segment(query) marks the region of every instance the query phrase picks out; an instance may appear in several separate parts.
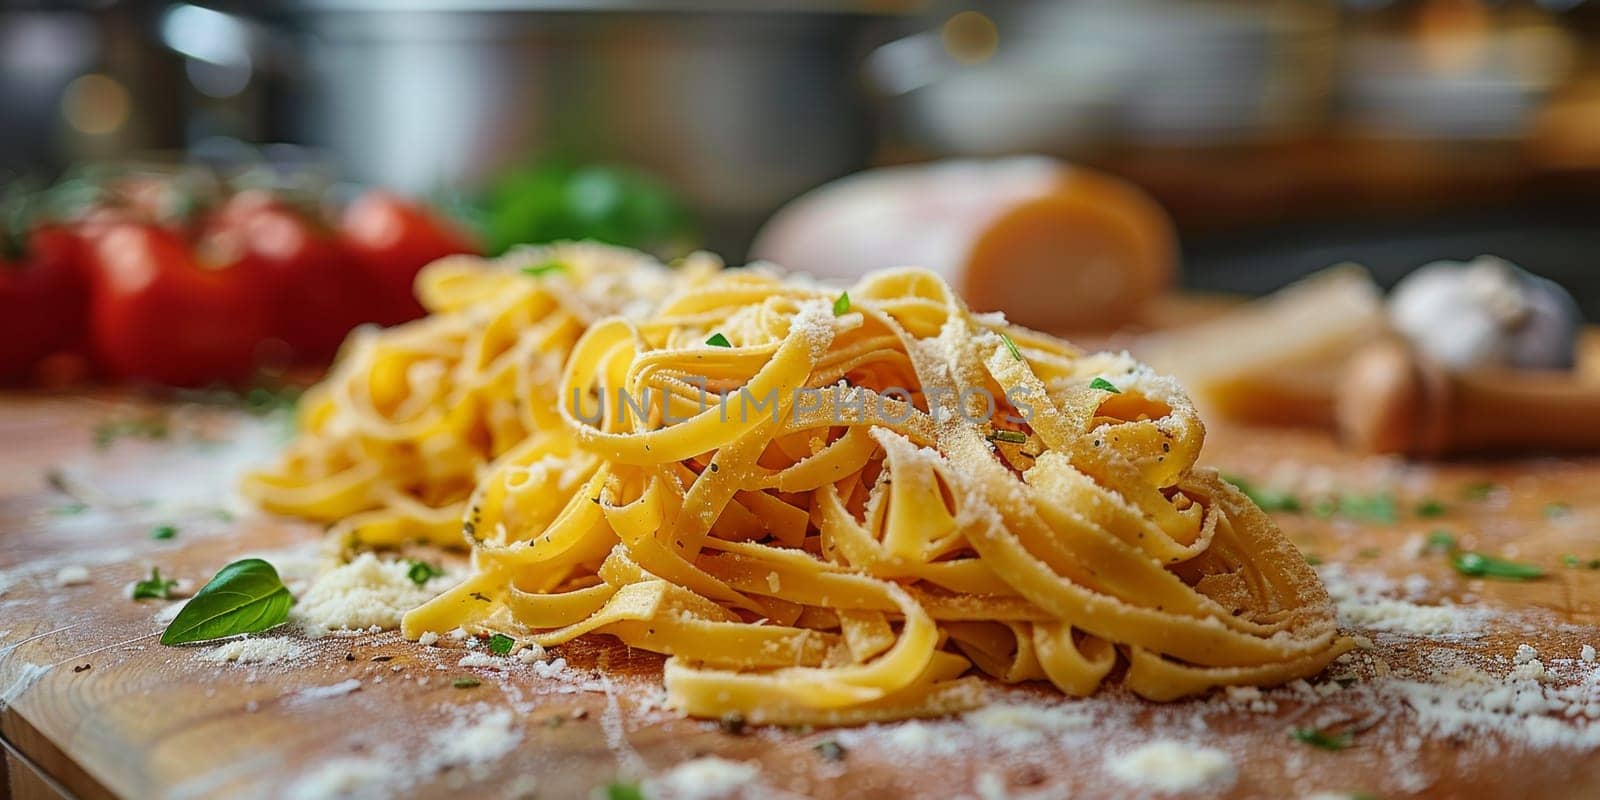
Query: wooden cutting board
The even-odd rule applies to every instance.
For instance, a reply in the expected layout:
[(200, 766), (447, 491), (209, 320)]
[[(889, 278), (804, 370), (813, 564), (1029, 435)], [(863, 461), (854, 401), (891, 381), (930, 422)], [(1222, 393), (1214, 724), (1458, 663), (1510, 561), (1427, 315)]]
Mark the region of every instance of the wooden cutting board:
[[(1112, 689), (1079, 705), (1094, 721), (1088, 728), (1013, 745), (957, 722), (848, 731), (726, 730), (718, 724), (680, 719), (660, 707), (659, 659), (602, 641), (561, 648), (569, 668), (546, 678), (523, 664), (504, 671), (458, 666), (462, 650), (406, 643), (393, 633), (301, 640), (305, 655), (290, 665), (215, 664), (204, 657), (212, 648), (159, 646), (161, 601), (133, 602), (126, 587), (154, 567), (197, 584), (243, 554), (302, 549), (321, 532), (303, 524), (227, 511), (231, 475), (277, 445), (275, 426), (236, 412), (188, 409), (172, 414), (160, 439), (141, 405), (98, 398), (0, 396), (0, 710), (7, 753), (3, 784), (14, 796), (281, 797), (342, 777), (379, 795), (580, 798), (616, 779), (641, 779), (705, 754), (760, 764), (758, 796), (872, 797), (909, 796), (1119, 797), (1133, 792), (1108, 774), (1106, 760), (1152, 738), (1174, 738), (1223, 750), (1232, 760), (1234, 778), (1200, 795), (1295, 797), (1322, 791), (1366, 792), (1375, 796), (1600, 797), (1600, 762), (1594, 749), (1537, 747), (1490, 733), (1442, 736), (1411, 721), (1403, 703), (1393, 703), (1343, 751), (1327, 751), (1296, 742), (1288, 731), (1324, 720), (1374, 716), (1360, 684), (1450, 658), (1504, 674), (1521, 643), (1573, 675), (1581, 644), (1600, 644), (1600, 571), (1564, 566), (1562, 555), (1600, 556), (1600, 459), (1545, 459), (1424, 466), (1346, 454), (1320, 433), (1214, 427), (1204, 461), (1249, 478), (1355, 493), (1394, 492), (1395, 522), (1282, 512), (1276, 517), (1302, 549), (1348, 576), (1421, 576), (1402, 584), (1412, 603), (1463, 602), (1485, 613), (1484, 635), (1436, 637), (1367, 630), (1375, 645), (1338, 669), (1357, 677), (1355, 687), (1328, 686), (1327, 696), (1278, 689), (1250, 710), (1248, 699), (1211, 698), (1157, 706)], [(1454, 573), (1444, 556), (1417, 552), (1417, 539), (1433, 529), (1450, 529), (1464, 546), (1543, 565), (1549, 577), (1518, 583), (1470, 579)], [(996, 692), (1034, 703), (1054, 696), (1038, 686)], [(51, 485), (51, 476), (94, 500), (85, 511)], [(451, 744), (487, 730), (494, 734), (451, 761)], [(1444, 502), (1443, 516), (1419, 518), (1411, 510), (1425, 498)], [(151, 530), (166, 523), (179, 529), (171, 540), (152, 539)], [(817, 745), (843, 743), (842, 758), (828, 758)], [(456, 689), (452, 680), (469, 674), (481, 685)], [(88, 582), (71, 581), (74, 565), (87, 568)], [(102, 448), (94, 440), (121, 432)]]

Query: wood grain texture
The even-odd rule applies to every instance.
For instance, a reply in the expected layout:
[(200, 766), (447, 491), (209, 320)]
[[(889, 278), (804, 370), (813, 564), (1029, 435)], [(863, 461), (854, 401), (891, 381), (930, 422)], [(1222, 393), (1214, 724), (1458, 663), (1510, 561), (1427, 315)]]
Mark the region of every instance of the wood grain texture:
[[(959, 741), (941, 756), (908, 756), (857, 731), (843, 761), (826, 761), (813, 748), (841, 732), (755, 729), (736, 735), (712, 723), (679, 719), (660, 707), (659, 658), (601, 640), (561, 647), (572, 668), (548, 679), (522, 665), (505, 671), (458, 667), (461, 650), (408, 644), (392, 633), (303, 640), (310, 654), (291, 666), (218, 665), (202, 659), (209, 647), (161, 647), (158, 602), (133, 602), (126, 587), (153, 567), (198, 583), (241, 555), (299, 547), (318, 538), (318, 529), (256, 515), (223, 519), (230, 471), (273, 446), (269, 428), (216, 411), (187, 412), (167, 441), (124, 440), (97, 450), (91, 431), (102, 421), (139, 413), (137, 406), (85, 398), (0, 397), (0, 622), (0, 734), (72, 792), (82, 797), (281, 797), (334, 759), (391, 765), (380, 794), (581, 797), (619, 776), (642, 777), (705, 754), (759, 762), (767, 796), (855, 797), (976, 795), (981, 784), (1020, 796), (1118, 797), (1128, 792), (1105, 776), (1105, 758), (1154, 736), (1180, 738), (1227, 750), (1238, 773), (1224, 797), (1296, 797), (1319, 791), (1365, 791), (1381, 796), (1600, 797), (1600, 762), (1593, 751), (1538, 749), (1482, 737), (1430, 738), (1404, 746), (1417, 732), (1399, 709), (1340, 753), (1295, 744), (1286, 731), (1333, 713), (1367, 713), (1338, 692), (1317, 700), (1277, 692), (1274, 710), (1255, 712), (1211, 699), (1152, 706), (1114, 689), (1082, 705), (1095, 713), (1092, 745), (1054, 742), (1006, 751), (979, 739)], [(1485, 637), (1452, 640), (1375, 634), (1376, 649), (1362, 653), (1356, 671), (1405, 669), (1450, 655), (1504, 671), (1519, 644), (1530, 644), (1548, 659), (1575, 657), (1582, 643), (1600, 645), (1600, 571), (1563, 568), (1561, 554), (1600, 558), (1600, 459), (1546, 459), (1423, 466), (1344, 453), (1322, 434), (1213, 426), (1204, 461), (1236, 474), (1353, 492), (1394, 491), (1401, 519), (1388, 525), (1303, 514), (1277, 515), (1289, 536), (1307, 552), (1359, 574), (1421, 575), (1420, 603), (1448, 599), (1499, 614)], [(1454, 531), (1464, 546), (1550, 566), (1550, 577), (1522, 584), (1477, 580), (1458, 576), (1441, 556), (1409, 554), (1405, 543), (1437, 527)], [(461, 728), (507, 709), (516, 746), (483, 764), (438, 764), (439, 755)], [(45, 478), (54, 469), (94, 488), (116, 509), (74, 514)], [(1408, 509), (1432, 496), (1449, 504), (1442, 518), (1416, 518)], [(88, 584), (58, 586), (58, 571), (69, 564), (89, 567)], [(356, 691), (315, 700), (304, 692), (359, 679)], [(1502, 487), (1480, 500), (1464, 499), (1463, 488), (1486, 480)], [(151, 539), (150, 528), (169, 521), (181, 530), (170, 542)], [(1046, 688), (996, 689), (997, 694), (1050, 697)], [(482, 685), (454, 689), (451, 678), (471, 673)], [(1571, 506), (1562, 517), (1546, 516), (1546, 505), (1557, 500)]]

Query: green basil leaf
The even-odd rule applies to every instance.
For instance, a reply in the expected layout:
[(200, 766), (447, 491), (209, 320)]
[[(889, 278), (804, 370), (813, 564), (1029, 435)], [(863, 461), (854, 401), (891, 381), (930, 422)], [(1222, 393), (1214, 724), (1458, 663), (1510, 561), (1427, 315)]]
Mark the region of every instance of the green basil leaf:
[(849, 312), (851, 308), (851, 302), (847, 291), (841, 293), (834, 301), (832, 309), (835, 316), (840, 316)]
[(286, 621), (293, 599), (272, 565), (263, 560), (251, 558), (234, 562), (224, 567), (186, 604), (162, 635), (161, 644), (168, 645), (204, 641), (270, 629)]
[(1109, 381), (1102, 377), (1095, 377), (1090, 384), (1090, 388), (1094, 390), (1105, 391), (1114, 394), (1121, 394), (1120, 389)]

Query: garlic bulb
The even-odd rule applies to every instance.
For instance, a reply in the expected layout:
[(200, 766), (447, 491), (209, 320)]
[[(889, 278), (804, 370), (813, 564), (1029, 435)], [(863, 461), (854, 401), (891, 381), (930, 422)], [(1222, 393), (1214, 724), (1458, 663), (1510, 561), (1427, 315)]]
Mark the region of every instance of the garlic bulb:
[(1520, 269), (1498, 257), (1483, 255), (1467, 263), (1443, 261), (1423, 266), (1401, 280), (1389, 298), (1390, 323), (1426, 355), (1448, 367), (1459, 370), (1493, 366), (1553, 369), (1572, 368), (1581, 316), (1574, 299), (1559, 285)]

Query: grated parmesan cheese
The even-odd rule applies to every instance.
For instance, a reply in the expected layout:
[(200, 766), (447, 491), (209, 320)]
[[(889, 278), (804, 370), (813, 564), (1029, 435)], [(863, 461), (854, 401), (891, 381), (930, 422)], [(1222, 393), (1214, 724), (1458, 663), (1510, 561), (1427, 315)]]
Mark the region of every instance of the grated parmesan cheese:
[(1002, 748), (1019, 749), (1041, 744), (1068, 731), (1080, 730), (1089, 726), (1095, 718), (1088, 710), (1070, 705), (1048, 706), (1037, 706), (1017, 704), (995, 704), (964, 714), (963, 720), (975, 728), (985, 739)]
[(299, 701), (318, 701), (350, 694), (360, 689), (362, 682), (358, 679), (352, 678), (332, 685), (312, 687), (300, 690), (293, 694), (293, 699)]
[(410, 579), (408, 563), (401, 561), (381, 561), (371, 553), (362, 553), (351, 561), (328, 572), (315, 581), (296, 605), (294, 615), (308, 634), (317, 637), (333, 631), (380, 630), (397, 628), (404, 614), (428, 601), (449, 585), (447, 579), (435, 578), (420, 586)]
[(1166, 792), (1189, 791), (1204, 788), (1221, 788), (1233, 783), (1235, 771), (1231, 758), (1223, 751), (1173, 740), (1157, 740), (1107, 760), (1107, 771), (1120, 781), (1131, 786)]
[(522, 740), (522, 733), (512, 727), (512, 711), (499, 710), (441, 731), (433, 737), (433, 743), (438, 749), (438, 767), (461, 766), (480, 769), (512, 751)]
[(90, 573), (86, 567), (79, 565), (69, 565), (60, 569), (55, 576), (55, 582), (60, 586), (66, 587), (86, 584), (90, 582)]
[(225, 643), (206, 652), (201, 656), (203, 660), (215, 663), (268, 664), (294, 660), (303, 656), (309, 649), (306, 645), (287, 638), (245, 638)]
[(676, 800), (718, 800), (743, 796), (756, 790), (760, 773), (759, 766), (751, 762), (734, 761), (710, 756), (682, 762), (667, 772), (644, 782), (642, 788), (646, 796), (653, 798), (672, 798)]
[(331, 800), (335, 798), (373, 798), (389, 796), (384, 788), (387, 781), (395, 771), (394, 765), (372, 758), (347, 757), (334, 759), (320, 765), (291, 784), (286, 795), (301, 800)]

